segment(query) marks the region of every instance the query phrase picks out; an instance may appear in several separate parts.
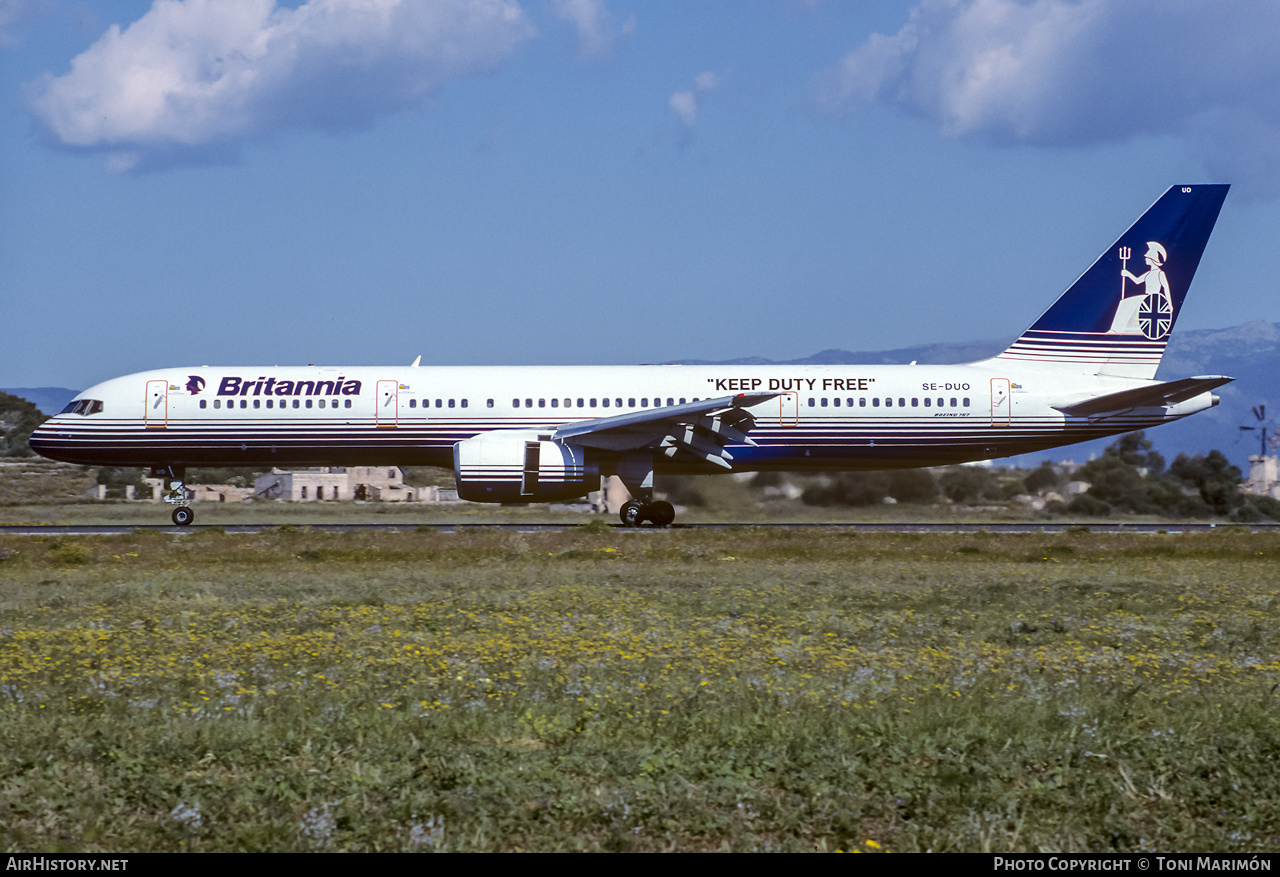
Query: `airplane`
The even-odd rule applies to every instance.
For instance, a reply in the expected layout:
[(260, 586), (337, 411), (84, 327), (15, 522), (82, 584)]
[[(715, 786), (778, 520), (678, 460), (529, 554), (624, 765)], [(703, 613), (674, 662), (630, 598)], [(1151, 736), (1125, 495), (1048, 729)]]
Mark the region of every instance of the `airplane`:
[(405, 367), (183, 367), (143, 372), (105, 381), (86, 390), (30, 435), (31, 448), (47, 458), (76, 464), (148, 467), (168, 483), (173, 523), (184, 527), (195, 519), (183, 480), (188, 466), (286, 467), (423, 465), (454, 469), (460, 499), (497, 503), (551, 502), (585, 496), (607, 475), (618, 475), (632, 496), (619, 513), (624, 526), (669, 526), (676, 516), (671, 503), (654, 499), (654, 476), (669, 473), (857, 470), (930, 467), (1022, 454), (1152, 427), (1208, 409), (1219, 402), (1212, 390), (1234, 379), (1210, 374), (1160, 383), (1153, 379), (1229, 185), (1172, 186), (1008, 348), (990, 359), (959, 365), (666, 365), (587, 367), (420, 367), (420, 358)]

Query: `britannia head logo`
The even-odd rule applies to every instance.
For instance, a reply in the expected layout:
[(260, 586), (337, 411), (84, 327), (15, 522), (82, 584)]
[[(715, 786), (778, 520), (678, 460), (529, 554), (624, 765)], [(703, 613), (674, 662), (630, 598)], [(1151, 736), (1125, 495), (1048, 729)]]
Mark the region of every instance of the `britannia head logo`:
[(186, 385), (186, 390), (193, 395), (199, 394), (206, 387), (206, 382), (202, 377), (193, 375), (189, 379)]

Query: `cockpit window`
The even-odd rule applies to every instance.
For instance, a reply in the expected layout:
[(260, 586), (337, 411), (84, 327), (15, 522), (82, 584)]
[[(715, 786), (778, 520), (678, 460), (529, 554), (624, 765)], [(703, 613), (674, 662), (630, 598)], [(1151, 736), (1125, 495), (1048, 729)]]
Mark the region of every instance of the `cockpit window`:
[(103, 402), (99, 400), (85, 399), (80, 399), (70, 403), (59, 413), (64, 414), (77, 414), (85, 416), (100, 413), (103, 409)]

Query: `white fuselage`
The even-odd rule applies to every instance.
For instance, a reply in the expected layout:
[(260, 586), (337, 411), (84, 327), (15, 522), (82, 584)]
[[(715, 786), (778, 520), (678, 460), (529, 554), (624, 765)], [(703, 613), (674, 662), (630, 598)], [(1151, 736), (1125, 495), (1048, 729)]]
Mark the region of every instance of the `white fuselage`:
[[(1183, 417), (1214, 404), (1210, 393), (1173, 407), (1139, 408), (1095, 418), (1067, 416), (1050, 406), (1155, 382), (1064, 372), (1059, 368), (997, 359), (966, 365), (491, 367), (367, 367), (173, 368), (135, 374), (103, 382), (78, 395), (76, 402), (35, 431), (31, 445), (44, 456), (73, 463), (124, 466), (233, 466), (452, 465), (455, 443), (496, 430), (532, 430), (746, 392), (778, 394), (747, 409), (756, 420), (751, 436), (758, 446), (732, 445), (734, 471), (876, 469), (941, 465), (1013, 455), (1141, 429)], [(695, 463), (658, 460), (658, 471), (716, 471)]]

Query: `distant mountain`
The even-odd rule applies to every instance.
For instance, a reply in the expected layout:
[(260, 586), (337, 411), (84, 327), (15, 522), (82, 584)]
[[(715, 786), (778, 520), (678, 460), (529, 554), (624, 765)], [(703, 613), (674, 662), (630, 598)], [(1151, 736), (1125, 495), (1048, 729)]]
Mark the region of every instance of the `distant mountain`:
[[(1217, 390), (1221, 400), (1217, 407), (1152, 431), (1148, 436), (1169, 462), (1179, 453), (1197, 454), (1219, 449), (1247, 474), (1249, 455), (1259, 453), (1259, 432), (1243, 432), (1240, 427), (1258, 425), (1250, 408), (1265, 404), (1270, 420), (1280, 426), (1280, 325), (1260, 320), (1227, 329), (1174, 331), (1157, 376), (1162, 381), (1198, 375), (1220, 374), (1235, 377), (1235, 381)], [(683, 359), (680, 364), (748, 365), (793, 364), (904, 364), (914, 361), (924, 364), (965, 363), (992, 357), (1010, 346), (1012, 338), (959, 343), (946, 343), (872, 352), (826, 350), (806, 358), (782, 361), (754, 357), (715, 362)], [(1112, 440), (1099, 440), (1010, 459), (1011, 465), (1036, 465), (1042, 459), (1075, 459), (1078, 463), (1100, 453)]]
[(924, 364), (945, 364), (971, 362), (993, 356), (1007, 348), (1014, 339), (1009, 339), (977, 341), (962, 343), (946, 343), (872, 352), (853, 352), (837, 349), (825, 350), (808, 357), (790, 360), (776, 361), (758, 357), (752, 357), (720, 361), (692, 360), (678, 360), (677, 364), (696, 365), (823, 365), (846, 364), (904, 364), (914, 361)]
[(42, 387), (40, 388), (0, 388), (0, 392), (4, 392), (12, 395), (19, 396), (35, 404), (43, 414), (51, 416), (59, 412), (76, 396), (79, 391), (54, 387)]

